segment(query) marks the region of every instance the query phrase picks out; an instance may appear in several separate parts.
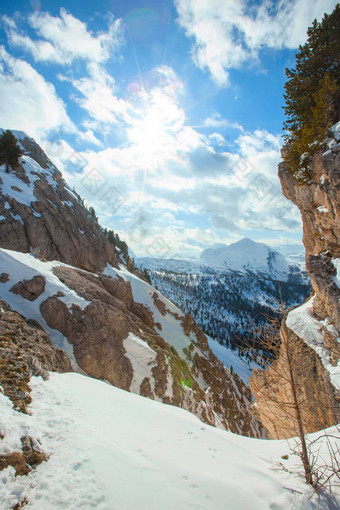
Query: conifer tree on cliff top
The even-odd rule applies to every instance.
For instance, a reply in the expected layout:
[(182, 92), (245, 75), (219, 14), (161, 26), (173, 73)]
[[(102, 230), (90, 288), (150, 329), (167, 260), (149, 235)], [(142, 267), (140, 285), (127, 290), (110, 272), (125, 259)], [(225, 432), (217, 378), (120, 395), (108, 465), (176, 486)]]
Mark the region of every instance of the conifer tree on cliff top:
[(4, 131), (0, 137), (0, 163), (6, 165), (6, 172), (9, 173), (9, 167), (14, 165), (18, 163), (18, 159), (22, 156), (22, 151), (19, 146), (15, 137), (11, 131), (8, 129)]
[(321, 22), (315, 20), (307, 32), (308, 37), (306, 43), (300, 47), (296, 57), (296, 66), (292, 69), (286, 69), (286, 75), (288, 79), (285, 85), (285, 92), (284, 96), (286, 105), (284, 107), (287, 119), (283, 126), (287, 133), (285, 139), (287, 146), (284, 157), (291, 173), (297, 181), (306, 182), (309, 178), (309, 161), (318, 149), (322, 148), (330, 127), (340, 120), (340, 4), (337, 4), (333, 12), (329, 15), (325, 14)]
[(0, 137), (0, 163), (3, 164), (5, 163), (6, 167), (5, 169), (7, 174), (9, 171), (9, 167), (14, 165), (18, 163), (18, 159), (23, 153), (20, 147), (17, 142), (17, 140), (11, 130), (5, 130)]

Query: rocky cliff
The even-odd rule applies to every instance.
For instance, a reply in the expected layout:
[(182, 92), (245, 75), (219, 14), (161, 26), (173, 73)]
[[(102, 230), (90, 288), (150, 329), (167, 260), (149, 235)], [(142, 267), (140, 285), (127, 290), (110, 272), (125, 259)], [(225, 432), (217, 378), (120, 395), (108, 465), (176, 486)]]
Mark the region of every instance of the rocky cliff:
[[(281, 329), (281, 342), (303, 343), (309, 352), (308, 358), (313, 366), (313, 371), (308, 383), (301, 378), (301, 374), (297, 373), (298, 381), (301, 386), (301, 391), (310, 403), (304, 417), (306, 433), (340, 422), (339, 406), (340, 398), (340, 284), (339, 280), (340, 262), (340, 145), (336, 129), (333, 129), (335, 139), (329, 141), (329, 150), (315, 154), (310, 166), (310, 182), (302, 184), (295, 181), (284, 162), (279, 164), (279, 175), (284, 195), (298, 207), (301, 213), (303, 224), (303, 241), (306, 252), (306, 265), (313, 289), (311, 298), (302, 306), (294, 309), (288, 313)], [(288, 417), (284, 410), (280, 410), (271, 397), (271, 392), (275, 386), (275, 370), (280, 364), (284, 365), (284, 357), (281, 349), (279, 358), (275, 362), (275, 366), (266, 373), (256, 372), (251, 385), (255, 394), (258, 412), (271, 437), (275, 438), (288, 437), (296, 434), (296, 424), (293, 419)], [(277, 390), (280, 398), (284, 399), (288, 390), (281, 386)], [(315, 411), (316, 407), (321, 410), (317, 418)], [(261, 388), (269, 388), (266, 392), (257, 391)], [(316, 390), (313, 394), (311, 386)]]
[(116, 259), (113, 248), (102, 234), (99, 225), (93, 221), (89, 221), (88, 214), (81, 201), (80, 197), (69, 188), (63, 179), (62, 175), (34, 140), (22, 132), (14, 131), (24, 152), (19, 164), (14, 167), (8, 174), (2, 171), (0, 177), (0, 246), (17, 251), (34, 253), (39, 258), (49, 260), (57, 260), (92, 271), (102, 271), (108, 263), (115, 265)]
[(190, 316), (184, 314), (151, 286), (126, 269), (107, 242), (99, 226), (90, 219), (78, 196), (69, 190), (61, 175), (36, 143), (24, 134), (17, 134), (26, 152), (20, 159), (18, 165), (7, 174), (0, 166), (0, 297), (25, 318), (39, 324), (52, 341), (53, 346), (66, 351), (74, 369), (103, 380), (120, 388), (191, 411), (207, 423), (246, 435), (260, 437), (264, 434), (262, 425), (250, 412), (251, 396), (249, 390), (235, 374), (231, 374), (212, 353), (205, 336)]

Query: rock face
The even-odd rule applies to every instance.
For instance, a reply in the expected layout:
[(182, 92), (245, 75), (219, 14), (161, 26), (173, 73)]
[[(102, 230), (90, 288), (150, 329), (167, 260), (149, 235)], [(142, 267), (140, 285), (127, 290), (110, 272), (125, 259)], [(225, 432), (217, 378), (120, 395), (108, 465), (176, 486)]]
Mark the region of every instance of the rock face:
[[(261, 424), (250, 412), (251, 392), (235, 374), (231, 374), (211, 352), (206, 338), (190, 316), (184, 314), (150, 285), (118, 264), (118, 260), (96, 222), (91, 221), (79, 198), (69, 190), (58, 171), (35, 142), (21, 133), (20, 142), (26, 151), (18, 166), (7, 174), (0, 169), (0, 296), (17, 311), (40, 324), (56, 347), (63, 347), (68, 354), (73, 366), (90, 376), (104, 380), (120, 388), (169, 404), (181, 407), (195, 414), (205, 422), (248, 436), (262, 437), (266, 434)], [(12, 342), (8, 350), (16, 349)]]
[(340, 352), (338, 340), (340, 329), (340, 306), (339, 301), (340, 295), (339, 284), (336, 283), (337, 261), (340, 257), (340, 143), (336, 145), (325, 153), (316, 154), (311, 165), (312, 177), (309, 183), (305, 185), (299, 185), (293, 180), (284, 163), (279, 164), (279, 174), (284, 195), (298, 206), (301, 212), (303, 223), (303, 240), (306, 252), (306, 267), (311, 280), (314, 294), (313, 311), (316, 318), (328, 321), (323, 330), (328, 338), (329, 345), (334, 365), (340, 359)]
[(0, 382), (5, 394), (11, 398), (15, 407), (25, 413), (27, 404), (31, 401), (28, 383), (32, 375), (48, 378), (48, 371), (65, 372), (72, 371), (71, 365), (65, 352), (52, 346), (51, 342), (40, 326), (32, 321), (28, 321), (10, 308), (6, 302), (0, 300)]
[(280, 340), (281, 344), (280, 355), (270, 366), (268, 370), (255, 370), (250, 381), (250, 386), (256, 398), (256, 407), (261, 420), (271, 439), (280, 439), (293, 437), (299, 434), (298, 424), (296, 418), (296, 413), (293, 406), (294, 402), (287, 355), (294, 359), (294, 375), (299, 387), (298, 397), (301, 403), (300, 408), (303, 423), (306, 431), (311, 432), (317, 431), (337, 423), (340, 419), (340, 414), (335, 405), (336, 399), (335, 389), (329, 381), (329, 377), (317, 353), (289, 328), (283, 320), (280, 332)]
[[(289, 312), (281, 328), (281, 341), (303, 343), (309, 351), (308, 360), (315, 360), (312, 378), (306, 383), (297, 372), (298, 382), (301, 392), (309, 399), (310, 405), (303, 416), (305, 432), (312, 432), (339, 422), (340, 382), (340, 300), (339, 277), (340, 237), (340, 144), (333, 143), (331, 149), (324, 153), (318, 153), (314, 156), (311, 166), (311, 179), (307, 184), (296, 183), (284, 162), (279, 164), (279, 174), (284, 195), (300, 208), (303, 224), (303, 240), (306, 252), (306, 267), (312, 283), (313, 296), (307, 303)], [(251, 386), (254, 392), (260, 417), (271, 437), (281, 438), (296, 434), (296, 422), (273, 402), (270, 394), (275, 390), (283, 399), (290, 391), (283, 386), (278, 387), (275, 378), (275, 370), (280, 364), (284, 367), (284, 357), (281, 349), (280, 356), (274, 363), (274, 367), (266, 372), (259, 371), (255, 373)], [(320, 416), (315, 415), (315, 408), (322, 409)], [(314, 386), (315, 394), (310, 390)], [(258, 389), (268, 388), (263, 392)]]
[(114, 265), (116, 261), (113, 247), (105, 238), (96, 222), (90, 220), (79, 196), (70, 190), (63, 179), (61, 174), (34, 140), (27, 136), (20, 138), (20, 143), (25, 151), (25, 155), (19, 159), (20, 163), (6, 175), (3, 164), (0, 168), (0, 246), (17, 251), (34, 253), (40, 258), (48, 260), (57, 260), (93, 271), (102, 271), (105, 267), (107, 262)]

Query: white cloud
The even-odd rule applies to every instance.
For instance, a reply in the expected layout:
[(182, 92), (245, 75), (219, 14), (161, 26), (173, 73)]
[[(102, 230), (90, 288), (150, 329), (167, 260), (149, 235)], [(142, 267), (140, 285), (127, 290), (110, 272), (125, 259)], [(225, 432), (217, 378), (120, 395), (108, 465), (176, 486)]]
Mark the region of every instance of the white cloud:
[[(200, 136), (196, 145), (181, 146), (172, 141), (181, 156), (176, 159), (171, 151), (159, 153), (146, 161), (142, 160), (139, 144), (134, 144), (126, 147), (84, 152), (79, 155), (80, 167), (66, 177), (96, 210), (104, 224), (125, 232), (125, 238), (139, 255), (151, 254), (153, 243), (163, 245), (163, 250), (170, 246), (173, 253), (165, 256), (175, 256), (175, 252), (198, 254), (201, 248), (232, 236), (239, 238), (251, 231), (263, 232), (267, 231), (286, 232), (285, 236), (295, 236), (300, 233), (301, 223), (298, 210), (282, 196), (280, 184), (277, 175), (277, 165), (280, 160), (279, 147), (280, 137), (260, 130), (251, 133), (244, 133), (238, 138), (239, 152), (233, 154), (227, 153), (217, 154), (208, 144), (208, 138)], [(86, 174), (94, 168), (99, 170), (105, 183), (103, 190), (95, 194), (86, 190)], [(114, 216), (105, 196), (107, 188), (122, 195), (126, 201)], [(210, 221), (211, 228), (202, 228), (206, 223)], [(183, 214), (186, 219), (183, 226)], [(142, 215), (143, 221), (137, 221)], [(205, 232), (204, 239), (200, 233)]]
[(208, 136), (208, 143), (212, 145), (213, 146), (222, 147), (226, 146), (227, 142), (226, 140), (220, 133), (214, 132)]
[(3, 19), (10, 43), (14, 46), (19, 47), (30, 53), (36, 61), (52, 62), (64, 65), (69, 64), (78, 58), (99, 63), (106, 62), (121, 46), (123, 42), (123, 27), (120, 19), (115, 20), (111, 16), (107, 31), (94, 34), (90, 31), (85, 23), (76, 18), (61, 7), (59, 16), (53, 16), (47, 12), (37, 11), (28, 18), (29, 23), (41, 39), (32, 39), (26, 35), (21, 34), (13, 19), (3, 15)]
[(82, 132), (78, 131), (78, 136), (82, 141), (87, 142), (93, 145), (99, 146), (103, 145), (102, 144), (94, 134), (92, 130), (88, 129), (86, 131)]
[(76, 128), (68, 116), (63, 101), (58, 97), (53, 85), (45, 80), (31, 65), (22, 60), (14, 58), (5, 51), (4, 47), (0, 46), (0, 60), (3, 66), (3, 70), (0, 77), (1, 122), (4, 128), (24, 130), (30, 135), (39, 138), (43, 137), (49, 132), (54, 129), (60, 128), (66, 131), (75, 132)]
[(118, 98), (116, 94), (116, 84), (114, 78), (101, 66), (96, 63), (91, 63), (87, 65), (88, 72), (88, 76), (74, 80), (70, 80), (72, 84), (81, 94), (76, 100), (81, 107), (98, 123), (116, 124), (120, 121), (128, 121), (129, 117), (129, 103), (123, 99)]
[(203, 70), (208, 70), (218, 86), (226, 86), (230, 83), (228, 69), (239, 68), (246, 62), (251, 63), (257, 60), (259, 52), (262, 48), (270, 48), (279, 49), (286, 48), (293, 49), (306, 40), (306, 31), (316, 17), (319, 21), (325, 12), (331, 12), (337, 2), (333, 0), (282, 0), (278, 2), (264, 0), (258, 5), (246, 0), (175, 0), (179, 23), (185, 31), (188, 37), (193, 38), (194, 42), (192, 49), (193, 58), (197, 66)]
[(226, 119), (221, 117), (221, 115), (217, 112), (216, 112), (204, 120), (204, 126), (209, 127), (227, 127), (243, 131), (243, 127), (239, 124), (235, 122), (231, 122)]

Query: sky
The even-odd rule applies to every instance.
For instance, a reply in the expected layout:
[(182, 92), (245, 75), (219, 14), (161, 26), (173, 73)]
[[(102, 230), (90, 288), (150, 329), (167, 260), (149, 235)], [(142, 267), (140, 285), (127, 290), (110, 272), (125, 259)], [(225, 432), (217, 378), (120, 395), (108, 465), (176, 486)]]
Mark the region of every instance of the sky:
[(23, 130), (39, 143), (62, 172), (66, 180), (97, 212), (101, 225), (114, 230), (126, 241), (136, 256), (197, 259), (203, 249), (221, 243), (229, 244), (245, 237), (268, 244), (282, 253), (302, 252), (302, 227), (299, 210), (283, 197), (277, 173), (283, 134), (285, 68), (293, 67), (298, 46), (305, 42), (307, 29), (315, 18), (320, 20), (325, 12), (331, 13), (337, 1), (325, 0), (282, 0), (278, 2), (246, 0), (102, 0), (95, 1), (2, 0), (0, 7), (0, 124), (1, 128)]

